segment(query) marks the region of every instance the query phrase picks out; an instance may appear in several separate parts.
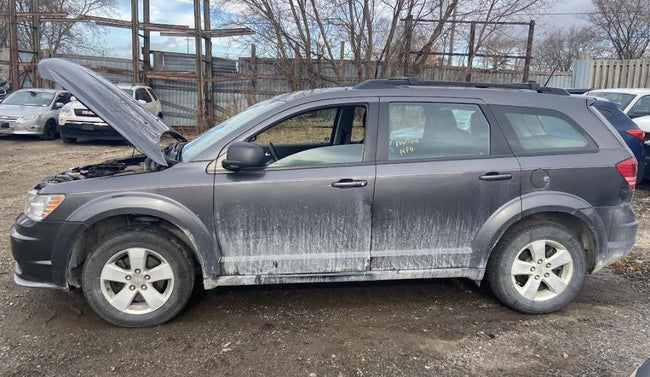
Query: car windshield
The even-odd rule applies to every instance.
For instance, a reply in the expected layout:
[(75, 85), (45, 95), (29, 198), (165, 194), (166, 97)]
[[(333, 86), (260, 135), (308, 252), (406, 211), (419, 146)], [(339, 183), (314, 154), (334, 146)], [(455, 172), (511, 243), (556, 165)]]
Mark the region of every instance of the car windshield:
[(610, 101), (616, 103), (620, 109), (625, 109), (636, 96), (637, 95), (615, 92), (602, 92), (596, 91), (594, 92), (590, 92), (589, 95), (592, 96), (605, 98)]
[(133, 95), (133, 91), (132, 89), (124, 88), (119, 88), (128, 95), (132, 97)]
[(42, 92), (31, 90), (22, 90), (13, 93), (6, 98), (2, 103), (3, 104), (15, 105), (36, 106), (45, 107), (49, 106), (53, 99), (55, 93), (47, 92)]
[(284, 101), (272, 98), (254, 105), (242, 112), (213, 127), (192, 141), (185, 145), (182, 151), (182, 161), (190, 161), (211, 146), (221, 138), (253, 119), (274, 108), (284, 103)]

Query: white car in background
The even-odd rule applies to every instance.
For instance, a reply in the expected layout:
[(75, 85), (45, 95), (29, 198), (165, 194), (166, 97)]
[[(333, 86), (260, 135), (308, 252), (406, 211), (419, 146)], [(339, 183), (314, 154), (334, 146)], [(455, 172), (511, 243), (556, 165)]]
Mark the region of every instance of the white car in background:
[[(73, 101), (63, 106), (59, 114), (59, 119), (61, 138), (65, 143), (73, 143), (80, 139), (109, 140), (124, 140), (123, 136), (107, 124), (92, 111), (87, 108), (73, 97)], [(139, 84), (117, 84), (117, 87), (133, 98), (152, 113), (162, 119), (163, 115), (160, 101), (151, 87)]]
[[(604, 98), (617, 104), (622, 111), (631, 118), (636, 120), (638, 118), (646, 116), (650, 116), (650, 89), (644, 88), (616, 88), (614, 89), (598, 89), (587, 92), (586, 95), (591, 96)], [(643, 129), (647, 132), (649, 130)]]

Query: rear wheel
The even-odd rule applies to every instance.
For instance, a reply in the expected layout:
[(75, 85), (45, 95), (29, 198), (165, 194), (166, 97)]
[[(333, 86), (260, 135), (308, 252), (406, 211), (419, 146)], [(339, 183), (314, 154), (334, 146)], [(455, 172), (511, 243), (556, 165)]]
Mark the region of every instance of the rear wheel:
[(194, 273), (191, 261), (181, 244), (174, 236), (165, 232), (158, 232), (147, 230), (125, 230), (113, 234), (95, 247), (85, 262), (82, 278), (83, 291), (91, 307), (103, 318), (113, 324), (126, 327), (142, 327), (158, 325), (167, 322), (179, 313), (190, 298), (194, 284)]
[(565, 306), (574, 298), (581, 288), (586, 272), (586, 255), (576, 236), (567, 229), (554, 223), (538, 223), (512, 232), (503, 237), (495, 249), (488, 264), (487, 279), (494, 293), (504, 304), (515, 310), (526, 313), (537, 314), (553, 312)]
[(46, 140), (50, 140), (55, 139), (58, 133), (57, 126), (56, 122), (52, 119), (49, 119), (45, 124), (43, 128), (43, 132), (41, 136), (40, 135), (41, 139)]

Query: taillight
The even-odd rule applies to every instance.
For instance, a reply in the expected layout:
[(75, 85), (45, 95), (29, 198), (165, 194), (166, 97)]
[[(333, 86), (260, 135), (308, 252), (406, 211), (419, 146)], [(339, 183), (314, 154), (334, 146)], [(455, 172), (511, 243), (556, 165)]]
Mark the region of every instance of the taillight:
[(637, 168), (637, 162), (635, 158), (630, 158), (620, 162), (615, 165), (618, 171), (624, 179), (627, 184), (629, 188), (634, 189), (636, 184)]
[(643, 130), (639, 129), (629, 129), (624, 131), (626, 132), (626, 133), (634, 137), (643, 141), (645, 138), (645, 134)]

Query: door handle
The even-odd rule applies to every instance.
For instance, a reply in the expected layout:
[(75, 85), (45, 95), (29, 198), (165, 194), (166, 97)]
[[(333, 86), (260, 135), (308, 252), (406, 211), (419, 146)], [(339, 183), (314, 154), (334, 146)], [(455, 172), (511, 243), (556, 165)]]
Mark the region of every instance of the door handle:
[(363, 180), (341, 179), (341, 180), (331, 183), (331, 187), (340, 188), (348, 188), (363, 187), (367, 186), (367, 182), (368, 181), (364, 180)]
[(490, 181), (494, 181), (507, 180), (512, 179), (512, 175), (511, 173), (507, 173), (489, 172), (479, 177), (480, 180)]

